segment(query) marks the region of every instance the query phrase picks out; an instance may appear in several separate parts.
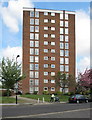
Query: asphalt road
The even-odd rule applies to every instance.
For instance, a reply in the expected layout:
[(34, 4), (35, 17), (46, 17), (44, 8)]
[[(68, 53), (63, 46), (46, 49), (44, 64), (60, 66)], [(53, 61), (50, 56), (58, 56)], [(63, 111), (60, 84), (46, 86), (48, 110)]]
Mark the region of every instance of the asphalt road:
[(74, 103), (66, 103), (62, 104), (60, 103), (56, 103), (54, 104), (38, 105), (26, 105), (10, 106), (3, 106), (2, 109), (2, 118), (90, 118), (91, 114), (90, 114), (91, 112), (90, 103), (82, 103), (78, 104)]

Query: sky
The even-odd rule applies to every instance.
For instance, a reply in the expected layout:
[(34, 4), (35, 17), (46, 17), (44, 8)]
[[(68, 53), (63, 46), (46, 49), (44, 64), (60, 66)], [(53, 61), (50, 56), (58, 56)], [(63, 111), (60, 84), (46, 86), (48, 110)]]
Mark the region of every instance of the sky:
[(0, 0), (0, 38), (0, 60), (2, 57), (16, 58), (16, 57), (19, 53), (20, 57), (19, 59), (18, 57), (18, 62), (21, 62), (22, 60), (22, 33), (23, 13), (23, 7), (28, 7), (32, 8), (33, 7), (38, 8), (49, 9), (62, 10), (75, 11), (76, 17), (75, 23), (76, 21), (76, 27), (76, 73), (85, 71), (85, 69), (89, 69), (90, 65), (90, 2), (49, 2), (51, 1), (47, 2), (33, 2), (30, 0)]

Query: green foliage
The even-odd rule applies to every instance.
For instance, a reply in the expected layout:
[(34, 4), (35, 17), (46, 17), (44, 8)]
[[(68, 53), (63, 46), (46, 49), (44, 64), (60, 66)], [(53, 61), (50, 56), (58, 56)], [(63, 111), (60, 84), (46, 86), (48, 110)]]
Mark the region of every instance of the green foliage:
[(33, 94), (37, 95), (38, 91), (34, 91), (34, 93)]
[(44, 96), (45, 95), (49, 95), (49, 92), (47, 91), (43, 91)]
[(58, 91), (55, 93), (58, 95), (62, 95), (62, 92)]
[[(2, 60), (2, 64), (1, 68), (2, 70), (1, 75), (0, 75), (2, 79), (0, 80), (2, 83), (3, 88), (4, 88), (8, 89), (6, 90), (9, 91), (9, 89), (14, 89), (14, 87), (15, 83), (21, 80), (26, 76), (22, 75), (21, 77), (21, 64), (17, 64), (14, 60), (14, 59), (11, 60), (8, 58), (5, 59), (4, 57)], [(9, 95), (9, 92), (7, 92), (7, 95)]]

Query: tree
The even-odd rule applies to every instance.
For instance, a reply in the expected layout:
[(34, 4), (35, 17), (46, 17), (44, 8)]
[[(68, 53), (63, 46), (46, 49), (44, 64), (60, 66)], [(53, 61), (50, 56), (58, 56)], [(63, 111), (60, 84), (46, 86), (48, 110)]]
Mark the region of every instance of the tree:
[(70, 87), (72, 85), (73, 88), (75, 81), (73, 76), (71, 75), (67, 76), (67, 74), (65, 73), (58, 72), (56, 76), (55, 77), (56, 85), (62, 88), (62, 93), (64, 94), (65, 93), (65, 89), (66, 87)]
[(79, 73), (78, 78), (77, 87), (77, 91), (84, 92), (90, 89), (91, 91), (92, 87), (92, 69), (87, 70), (87, 68), (84, 73)]
[(9, 96), (9, 89), (13, 89), (14, 91), (15, 84), (21, 80), (25, 77), (25, 75), (21, 75), (21, 64), (17, 64), (14, 60), (14, 59), (11, 60), (8, 58), (5, 59), (5, 58), (2, 59), (1, 72), (1, 77), (2, 79), (0, 81), (2, 82), (2, 86), (7, 89), (7, 96)]

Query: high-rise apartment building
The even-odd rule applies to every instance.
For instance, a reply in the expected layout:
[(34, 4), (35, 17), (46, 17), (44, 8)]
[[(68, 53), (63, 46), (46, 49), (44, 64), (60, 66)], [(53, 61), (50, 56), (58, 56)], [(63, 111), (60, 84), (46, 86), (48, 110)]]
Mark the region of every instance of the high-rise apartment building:
[[(23, 11), (23, 73), (27, 74), (26, 75), (26, 79), (22, 81), (22, 87), (23, 93), (32, 93), (37, 90), (40, 95), (43, 91), (49, 91), (50, 93), (54, 93), (57, 91), (62, 91), (62, 88), (56, 87), (56, 82), (54, 76), (60, 71), (61, 73), (72, 74), (74, 77), (75, 75), (75, 13), (73, 12), (62, 10), (52, 10), (42, 9), (28, 8), (24, 8)], [(67, 92), (72, 88), (67, 88), (67, 86), (65, 91)]]

